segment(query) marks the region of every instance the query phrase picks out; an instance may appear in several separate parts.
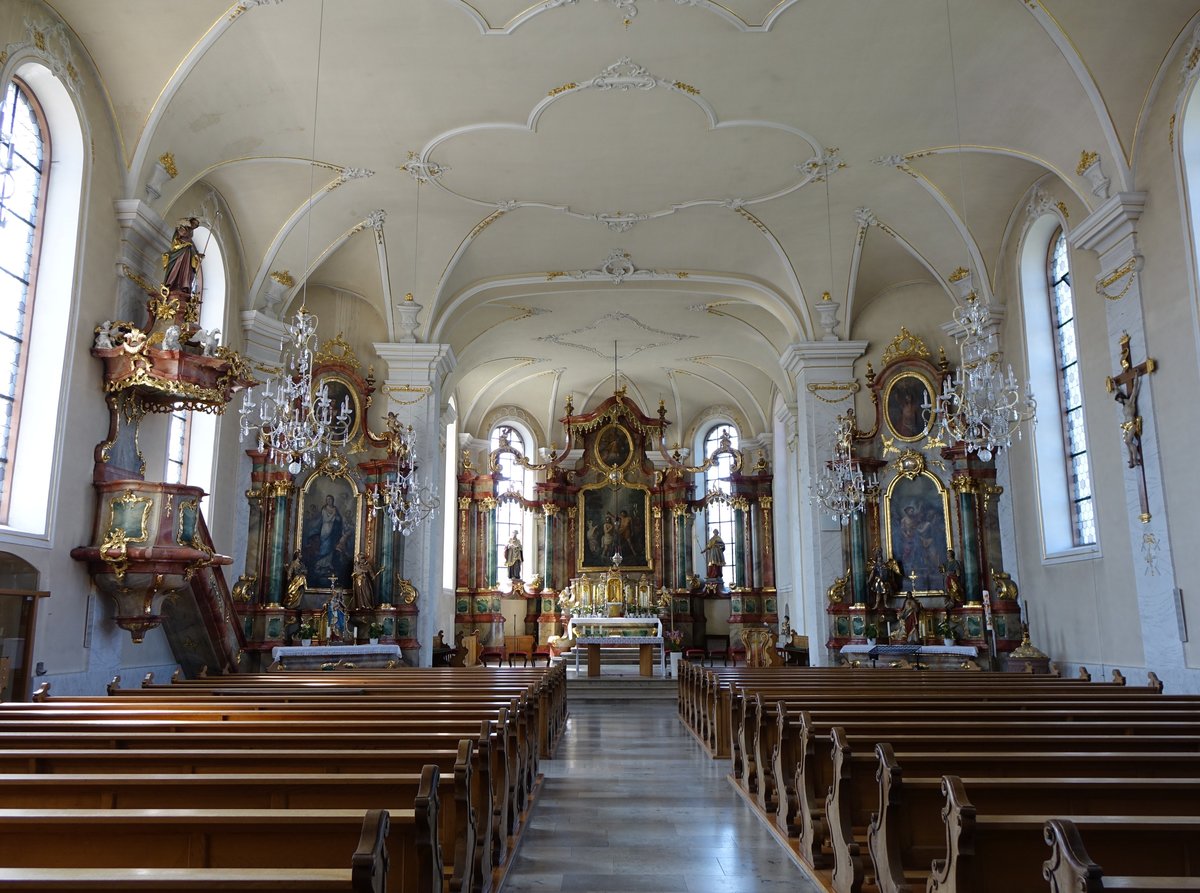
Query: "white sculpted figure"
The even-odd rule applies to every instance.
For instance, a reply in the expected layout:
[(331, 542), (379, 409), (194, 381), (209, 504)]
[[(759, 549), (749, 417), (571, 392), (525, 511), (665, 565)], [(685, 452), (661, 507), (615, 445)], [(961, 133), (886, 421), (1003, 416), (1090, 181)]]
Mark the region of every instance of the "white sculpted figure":
[(206, 330), (201, 328), (196, 331), (190, 340), (193, 343), (201, 344), (203, 355), (207, 357), (214, 356), (216, 349), (220, 343), (220, 328), (215, 328), (211, 330)]
[(176, 325), (171, 325), (165, 331), (163, 336), (161, 348), (165, 350), (179, 351), (181, 347), (179, 338), (180, 334), (180, 328)]
[(114, 334), (120, 335), (111, 321), (107, 320), (95, 329), (96, 336), (94, 346), (97, 349), (111, 349), (115, 346), (112, 340)]

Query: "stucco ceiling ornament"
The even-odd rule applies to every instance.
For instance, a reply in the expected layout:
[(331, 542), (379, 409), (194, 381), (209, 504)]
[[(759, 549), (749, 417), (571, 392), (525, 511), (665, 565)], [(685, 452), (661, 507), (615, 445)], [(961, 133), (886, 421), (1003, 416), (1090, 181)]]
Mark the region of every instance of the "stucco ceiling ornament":
[(1056, 207), (1053, 197), (1048, 194), (1040, 187), (1035, 187), (1026, 206), (1026, 215), (1029, 220), (1033, 220), (1053, 211)]
[(336, 188), (352, 180), (368, 178), (374, 175), (374, 171), (366, 168), (350, 167), (346, 167), (341, 169), (338, 176), (333, 183), (331, 188)]
[(409, 161), (401, 167), (422, 182), (431, 182), (441, 190), (459, 199), (504, 213), (524, 206), (556, 211), (575, 218), (602, 223), (614, 233), (625, 233), (639, 222), (667, 217), (693, 207), (714, 206), (730, 208), (760, 226), (745, 208), (782, 198), (814, 182), (821, 182), (833, 172), (845, 167), (836, 147), (825, 149), (815, 137), (795, 127), (778, 122), (743, 119), (723, 121), (698, 88), (682, 81), (656, 75), (626, 55), (604, 68), (594, 77), (553, 87), (532, 108), (523, 128), (536, 137), (541, 116), (551, 105), (587, 91), (616, 91), (636, 94), (662, 89), (686, 98), (702, 111), (708, 123), (707, 132), (729, 128), (765, 128), (788, 133), (806, 144), (809, 150), (817, 153), (806, 161), (792, 165), (794, 174), (759, 194), (732, 198), (692, 197), (682, 196), (666, 207), (640, 212), (588, 210), (551, 200), (529, 197), (498, 200), (457, 191), (444, 175), (452, 168), (433, 161), (431, 157), (444, 144), (464, 135), (511, 130), (518, 125), (488, 121), (447, 130), (433, 138), (418, 152), (409, 152)]
[(628, 323), (648, 335), (663, 336), (666, 340), (637, 344), (620, 358), (625, 359), (643, 351), (673, 343), (696, 338), (696, 335), (674, 332), (649, 326), (630, 314), (618, 311), (613, 311), (600, 317), (588, 325), (567, 331), (537, 337), (536, 340), (579, 350), (609, 359), (611, 355), (595, 346), (591, 337), (577, 341), (570, 340), (579, 336), (601, 331), (609, 331), (614, 323)]
[(366, 223), (369, 227), (377, 232), (382, 229), (387, 217), (386, 211), (382, 209), (378, 209), (369, 213), (366, 218)]
[[(743, 33), (768, 33), (780, 15), (801, 0), (778, 0), (760, 21), (751, 21), (732, 9), (733, 3), (714, 0), (671, 0), (671, 5), (701, 9), (716, 14)], [(475, 6), (465, 0), (451, 0), (474, 20), (484, 35), (491, 36), (508, 35), (541, 13), (562, 9), (582, 7), (579, 0), (545, 0), (530, 6), (504, 24), (492, 24)], [(647, 0), (593, 0), (611, 5), (622, 17), (622, 22), (627, 28), (638, 16), (638, 4)], [(668, 0), (655, 0), (664, 3)]]
[(74, 59), (70, 38), (66, 27), (61, 23), (54, 23), (46, 21), (34, 22), (29, 19), (24, 19), (26, 40), (7, 44), (0, 56), (0, 65), (19, 52), (33, 49), (57, 77), (66, 84), (72, 92), (78, 94), (82, 85), (82, 80)]
[(640, 270), (632, 261), (629, 253), (622, 249), (618, 248), (611, 251), (596, 270), (581, 270), (566, 272), (558, 271), (548, 274), (548, 278), (581, 281), (599, 281), (606, 280), (615, 285), (620, 285), (627, 281), (675, 280), (683, 277), (680, 271)]

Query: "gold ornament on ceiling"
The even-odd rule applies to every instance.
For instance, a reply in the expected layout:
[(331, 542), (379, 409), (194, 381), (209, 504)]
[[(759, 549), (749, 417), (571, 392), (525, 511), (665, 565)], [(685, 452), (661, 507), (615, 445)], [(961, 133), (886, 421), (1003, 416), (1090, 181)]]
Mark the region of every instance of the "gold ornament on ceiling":
[(326, 341), (314, 355), (314, 365), (320, 365), (324, 363), (338, 363), (349, 367), (355, 370), (359, 369), (361, 365), (348, 342), (343, 338), (343, 333), (339, 332), (335, 337)]

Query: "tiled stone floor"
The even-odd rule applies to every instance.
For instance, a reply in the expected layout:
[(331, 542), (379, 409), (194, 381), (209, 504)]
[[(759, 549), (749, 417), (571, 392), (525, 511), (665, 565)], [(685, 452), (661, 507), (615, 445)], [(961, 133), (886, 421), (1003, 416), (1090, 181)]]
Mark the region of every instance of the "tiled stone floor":
[(818, 893), (726, 780), (730, 763), (710, 759), (680, 723), (674, 700), (573, 702), (569, 722), (555, 759), (540, 761), (545, 783), (513, 866), (502, 893), (533, 891), (636, 893)]

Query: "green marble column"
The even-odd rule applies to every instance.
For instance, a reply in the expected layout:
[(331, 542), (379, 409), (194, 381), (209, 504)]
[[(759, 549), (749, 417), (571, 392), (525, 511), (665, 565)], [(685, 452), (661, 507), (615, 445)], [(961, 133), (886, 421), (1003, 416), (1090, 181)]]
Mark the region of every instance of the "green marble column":
[(867, 604), (866, 540), (866, 532), (865, 513), (857, 512), (852, 515), (849, 523), (853, 597), (855, 604)]
[(975, 603), (981, 601), (981, 576), (980, 571), (977, 514), (977, 492), (978, 482), (973, 478), (964, 475), (953, 478), (952, 484), (958, 495), (960, 516), (962, 521), (961, 530), (962, 540), (960, 561), (962, 561), (964, 577), (963, 584), (965, 601)]

